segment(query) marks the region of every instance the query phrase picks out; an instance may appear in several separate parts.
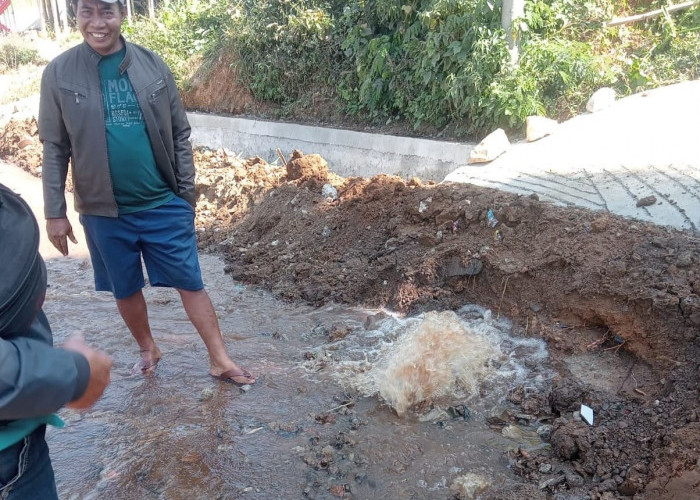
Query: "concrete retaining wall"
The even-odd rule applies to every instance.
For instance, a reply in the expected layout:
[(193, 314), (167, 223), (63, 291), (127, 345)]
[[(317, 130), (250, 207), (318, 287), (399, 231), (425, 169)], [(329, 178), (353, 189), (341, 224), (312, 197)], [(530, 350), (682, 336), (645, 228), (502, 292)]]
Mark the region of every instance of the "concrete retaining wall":
[(206, 146), (212, 148), (226, 148), (244, 157), (258, 156), (270, 163), (278, 160), (276, 149), (280, 149), (287, 159), (295, 148), (306, 154), (317, 153), (327, 160), (331, 171), (346, 177), (353, 176), (370, 177), (379, 173), (394, 174), (406, 178), (416, 176), (422, 179), (441, 181), (447, 174), (464, 165), (474, 144), (438, 141), (367, 133), (338, 129), (228, 117), (196, 113), (187, 113), (192, 129), (192, 141), (195, 146)]

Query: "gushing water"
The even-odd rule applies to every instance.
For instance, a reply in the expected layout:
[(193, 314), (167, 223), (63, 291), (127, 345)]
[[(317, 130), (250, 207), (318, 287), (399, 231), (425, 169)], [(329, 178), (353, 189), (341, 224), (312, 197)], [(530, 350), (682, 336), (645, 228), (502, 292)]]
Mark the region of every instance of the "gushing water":
[[(257, 375), (259, 380), (248, 393), (209, 378), (205, 348), (187, 318), (173, 290), (145, 288), (152, 329), (164, 356), (153, 377), (130, 373), (139, 350), (118, 315), (111, 296), (92, 292), (92, 274), (87, 262), (65, 259), (48, 261), (50, 286), (45, 309), (54, 329), (57, 345), (77, 329), (82, 331), (89, 342), (109, 352), (116, 361), (111, 386), (96, 407), (83, 415), (62, 409), (61, 413), (69, 425), (63, 430), (51, 429), (48, 436), (61, 499), (160, 499), (273, 498), (330, 497), (349, 490), (355, 498), (449, 498), (457, 491), (482, 491), (494, 483), (505, 484), (514, 480), (503, 457), (510, 447), (536, 445), (531, 432), (520, 438), (507, 437), (485, 425), (489, 414), (502, 412), (507, 392), (519, 384), (536, 391), (551, 377), (543, 342), (512, 337), (507, 320), (495, 320), (487, 310), (469, 305), (456, 312), (433, 312), (405, 319), (389, 312), (330, 306), (318, 309), (281, 303), (265, 293), (233, 283), (223, 272), (223, 263), (215, 257), (201, 256), (204, 277), (232, 357)], [(461, 408), (458, 418), (447, 410)]]

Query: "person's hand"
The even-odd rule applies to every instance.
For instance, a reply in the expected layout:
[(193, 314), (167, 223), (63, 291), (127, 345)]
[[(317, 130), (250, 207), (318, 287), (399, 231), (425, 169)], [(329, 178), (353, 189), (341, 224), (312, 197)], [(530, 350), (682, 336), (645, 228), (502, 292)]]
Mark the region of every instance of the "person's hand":
[(66, 257), (68, 254), (68, 244), (67, 240), (69, 237), (73, 244), (77, 244), (77, 240), (74, 235), (70, 221), (66, 218), (52, 218), (46, 220), (46, 229), (49, 240), (53, 245), (57, 249)]
[(84, 394), (77, 399), (65, 405), (69, 408), (79, 410), (87, 409), (94, 405), (104, 392), (110, 381), (110, 371), (113, 363), (110, 357), (105, 353), (87, 345), (81, 335), (74, 335), (66, 341), (63, 347), (64, 349), (78, 352), (82, 354), (87, 358), (90, 368), (90, 378)]

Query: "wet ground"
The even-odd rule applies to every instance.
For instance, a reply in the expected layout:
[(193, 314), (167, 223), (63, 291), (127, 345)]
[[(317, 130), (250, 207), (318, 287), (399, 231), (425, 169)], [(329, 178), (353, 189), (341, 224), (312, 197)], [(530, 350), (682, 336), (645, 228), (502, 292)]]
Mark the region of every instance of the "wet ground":
[[(129, 374), (137, 353), (110, 300), (91, 291), (89, 263), (50, 259), (52, 287), (47, 308), (60, 340), (75, 328), (116, 357), (114, 382), (104, 400), (83, 416), (63, 411), (70, 427), (49, 434), (61, 495), (71, 498), (401, 498), (608, 500), (696, 500), (700, 495), (700, 241), (693, 229), (682, 231), (586, 209), (551, 205), (533, 194), (523, 196), (471, 185), (438, 185), (388, 176), (343, 179), (331, 173), (320, 156), (296, 154), (285, 168), (256, 159), (240, 159), (226, 151), (198, 151), (198, 234), (202, 250), (223, 257), (202, 257), (207, 281), (233, 356), (261, 378), (247, 394), (209, 379), (203, 347), (170, 291), (147, 290), (154, 331), (166, 355), (154, 378)], [(40, 148), (32, 119), (6, 127), (0, 156), (40, 176)], [(582, 403), (594, 410), (593, 426), (581, 420)], [(40, 201), (38, 180), (33, 180), (25, 194)], [(459, 320), (427, 315), (430, 311), (455, 311)], [(17, 168), (0, 163), (0, 183)], [(491, 310), (467, 308), (473, 302)]]
[[(93, 292), (91, 269), (86, 259), (49, 259), (49, 288), (45, 308), (59, 344), (72, 332), (82, 331), (88, 342), (108, 351), (115, 360), (112, 384), (95, 408), (83, 414), (62, 409), (67, 428), (50, 430), (48, 436), (61, 498), (159, 499), (272, 498), (326, 498), (346, 495), (355, 498), (447, 498), (454, 480), (466, 481), (475, 492), (518, 481), (505, 457), (509, 450), (542, 448), (545, 444), (536, 434), (542, 423), (524, 420), (505, 431), (489, 426), (489, 419), (505, 412), (509, 390), (523, 384), (535, 393), (546, 390), (553, 375), (543, 341), (515, 339), (508, 335), (509, 323), (478, 307), (465, 307), (458, 313), (402, 318), (383, 311), (331, 306), (320, 308), (282, 303), (263, 291), (237, 284), (224, 274), (221, 258), (202, 256), (205, 282), (213, 300), (228, 345), (235, 358), (259, 376), (259, 381), (247, 392), (207, 376), (206, 351), (180, 305), (178, 295), (170, 289), (146, 288), (146, 294), (153, 330), (164, 356), (154, 375), (132, 374), (131, 368), (138, 355), (135, 344), (121, 321), (110, 295)], [(410, 403), (420, 401), (432, 394), (432, 404), (408, 410)]]

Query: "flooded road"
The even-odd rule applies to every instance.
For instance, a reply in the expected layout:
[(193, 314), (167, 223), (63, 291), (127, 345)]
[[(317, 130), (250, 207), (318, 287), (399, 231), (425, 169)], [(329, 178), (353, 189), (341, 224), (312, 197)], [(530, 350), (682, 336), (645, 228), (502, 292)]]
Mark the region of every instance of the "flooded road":
[(229, 351), (236, 361), (258, 376), (258, 382), (247, 392), (208, 377), (206, 349), (187, 318), (175, 290), (147, 287), (145, 291), (153, 334), (164, 356), (154, 375), (131, 374), (131, 368), (138, 358), (138, 348), (119, 316), (110, 294), (94, 292), (90, 263), (84, 259), (48, 259), (49, 285), (45, 307), (59, 345), (73, 332), (82, 331), (88, 342), (108, 352), (115, 361), (111, 384), (102, 400), (91, 410), (83, 414), (61, 409), (67, 427), (49, 430), (48, 438), (61, 499), (179, 499), (366, 498), (451, 498), (450, 485), (457, 480), (466, 491), (478, 492), (493, 484), (502, 486), (516, 479), (507, 466), (505, 451), (521, 446), (526, 449), (543, 446), (535, 431), (539, 423), (522, 421), (522, 427), (506, 432), (488, 426), (487, 419), (502, 412), (508, 391), (519, 385), (535, 391), (552, 377), (543, 342), (507, 336), (508, 322), (474, 306), (459, 311), (403, 319), (388, 312), (332, 306), (319, 309), (280, 302), (263, 292), (237, 284), (224, 274), (224, 263), (216, 256), (200, 255), (205, 283), (217, 312)]

